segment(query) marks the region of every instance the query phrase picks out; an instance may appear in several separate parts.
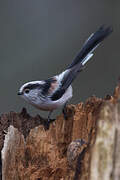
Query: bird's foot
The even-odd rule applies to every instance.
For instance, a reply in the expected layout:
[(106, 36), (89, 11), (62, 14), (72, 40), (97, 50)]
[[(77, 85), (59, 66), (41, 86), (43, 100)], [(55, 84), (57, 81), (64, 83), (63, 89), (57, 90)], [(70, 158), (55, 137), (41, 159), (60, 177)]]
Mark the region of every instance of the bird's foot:
[(49, 130), (50, 124), (51, 123), (55, 121), (55, 119), (47, 119), (44, 123), (44, 128), (45, 130)]
[(67, 120), (68, 118), (67, 114), (67, 110), (66, 106), (65, 106), (62, 111), (63, 113), (64, 119)]
[(50, 124), (50, 122), (49, 121), (45, 121), (44, 126), (45, 131), (48, 130), (49, 130)]

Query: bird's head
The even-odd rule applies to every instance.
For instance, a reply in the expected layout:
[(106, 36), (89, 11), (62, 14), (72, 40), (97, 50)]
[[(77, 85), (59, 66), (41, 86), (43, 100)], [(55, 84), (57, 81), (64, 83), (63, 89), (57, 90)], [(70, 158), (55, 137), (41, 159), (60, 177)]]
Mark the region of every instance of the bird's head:
[(43, 82), (41, 81), (32, 81), (34, 82), (30, 82), (26, 83), (20, 87), (19, 92), (18, 90), (18, 95), (19, 95), (23, 98), (30, 103), (35, 103), (38, 99), (40, 97), (40, 93), (42, 89)]

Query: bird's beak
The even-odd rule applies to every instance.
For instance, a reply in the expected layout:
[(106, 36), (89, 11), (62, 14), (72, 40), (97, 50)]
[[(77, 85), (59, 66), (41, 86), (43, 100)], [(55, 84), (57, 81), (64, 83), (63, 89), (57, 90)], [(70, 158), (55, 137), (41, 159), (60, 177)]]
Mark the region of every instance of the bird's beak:
[(18, 92), (17, 95), (23, 95), (23, 93), (22, 92)]

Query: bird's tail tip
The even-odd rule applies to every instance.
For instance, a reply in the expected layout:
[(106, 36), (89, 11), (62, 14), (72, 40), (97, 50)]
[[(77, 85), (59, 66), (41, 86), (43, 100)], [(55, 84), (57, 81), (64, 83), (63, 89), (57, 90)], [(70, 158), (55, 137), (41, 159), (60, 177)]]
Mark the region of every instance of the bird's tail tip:
[(98, 31), (102, 31), (106, 32), (107, 35), (111, 34), (113, 31), (113, 26), (111, 25), (107, 26), (104, 24), (100, 26), (98, 30)]

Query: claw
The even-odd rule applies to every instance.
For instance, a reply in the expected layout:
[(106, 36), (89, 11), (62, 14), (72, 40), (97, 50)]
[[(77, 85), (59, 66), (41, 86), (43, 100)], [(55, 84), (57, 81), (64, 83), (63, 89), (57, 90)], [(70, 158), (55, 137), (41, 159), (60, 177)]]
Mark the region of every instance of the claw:
[(67, 114), (67, 108), (66, 107), (67, 103), (65, 103), (65, 104), (62, 111), (64, 116), (64, 119), (67, 120), (68, 119)]
[(44, 124), (44, 128), (46, 130), (44, 131), (49, 130), (50, 124), (49, 120), (48, 122), (47, 120)]

